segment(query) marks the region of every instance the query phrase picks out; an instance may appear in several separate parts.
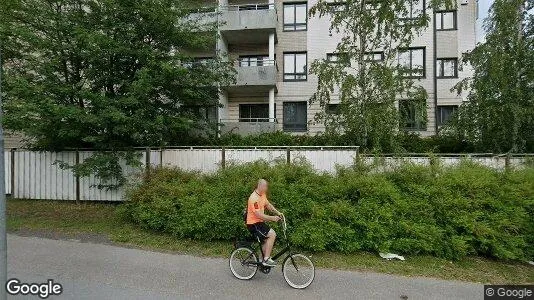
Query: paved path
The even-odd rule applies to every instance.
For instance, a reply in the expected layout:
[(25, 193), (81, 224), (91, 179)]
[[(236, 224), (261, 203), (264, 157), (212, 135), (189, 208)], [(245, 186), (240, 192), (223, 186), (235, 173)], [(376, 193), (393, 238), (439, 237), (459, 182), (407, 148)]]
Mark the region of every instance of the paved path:
[[(119, 247), (115, 246), (9, 235), (8, 240), (8, 268), (9, 278), (16, 277), (25, 282), (43, 282), (50, 278), (63, 285), (65, 292), (57, 298), (62, 299), (253, 299), (400, 299), (401, 295), (406, 295), (410, 299), (483, 299), (483, 285), (422, 278), (410, 278), (370, 273), (327, 270), (317, 270), (314, 283), (306, 290), (294, 290), (286, 284), (279, 269), (266, 276), (259, 272), (252, 281), (241, 281), (234, 278), (230, 272), (226, 260), (160, 253)], [(23, 297), (11, 297), (18, 299)]]

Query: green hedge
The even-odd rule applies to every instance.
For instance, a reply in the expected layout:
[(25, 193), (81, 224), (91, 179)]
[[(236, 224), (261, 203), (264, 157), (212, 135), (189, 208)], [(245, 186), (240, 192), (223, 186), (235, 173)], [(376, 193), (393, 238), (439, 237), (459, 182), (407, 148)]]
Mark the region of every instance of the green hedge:
[(423, 254), (452, 259), (457, 259), (467, 255), (475, 255), (510, 260), (533, 258), (534, 254), (534, 169), (499, 172), (468, 162), (452, 167), (434, 165), (427, 167), (408, 164), (382, 174), (360, 167), (339, 170), (338, 175), (319, 174), (306, 164), (288, 166), (282, 162), (272, 165), (264, 161), (238, 166), (231, 166), (213, 175), (203, 175), (171, 169), (158, 169), (153, 172), (150, 180), (134, 188), (128, 193), (129, 201), (123, 205), (123, 212), (130, 220), (150, 229), (174, 234), (178, 237), (202, 240), (230, 240), (247, 235), (241, 217), (241, 213), (257, 179), (262, 176), (271, 182), (270, 200), (289, 218), (292, 242), (300, 248), (313, 251), (327, 250), (345, 252), (368, 251), (388, 251), (410, 255)]

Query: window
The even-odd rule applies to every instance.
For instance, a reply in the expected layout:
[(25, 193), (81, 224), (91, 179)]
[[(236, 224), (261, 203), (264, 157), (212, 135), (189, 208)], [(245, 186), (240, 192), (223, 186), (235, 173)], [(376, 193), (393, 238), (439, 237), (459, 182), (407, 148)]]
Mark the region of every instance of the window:
[(214, 62), (214, 58), (212, 57), (195, 57), (188, 61), (183, 63), (183, 66), (190, 69), (196, 67), (200, 68)]
[(307, 131), (307, 102), (284, 102), (283, 107), (283, 127), (284, 131), (298, 132)]
[(265, 10), (270, 9), (270, 5), (268, 4), (246, 4), (244, 5), (239, 5), (238, 8), (240, 11), (247, 10)]
[(285, 3), (284, 6), (284, 31), (301, 31), (307, 29), (307, 3)]
[(365, 6), (366, 6), (366, 10), (374, 12), (378, 11), (383, 3), (382, 3), (379, 1), (369, 0), (371, 1), (366, 1)]
[(442, 59), (437, 59), (437, 76), (440, 78), (457, 78), (458, 76), (458, 59), (456, 58), (446, 58)]
[(401, 127), (405, 129), (412, 130), (426, 130), (426, 103), (421, 103), (420, 101), (408, 100), (399, 100), (399, 107), (401, 123)]
[(239, 122), (269, 122), (269, 104), (239, 104)]
[(336, 115), (340, 114), (340, 105), (338, 104), (327, 104), (326, 109), (326, 113), (330, 115)]
[(284, 81), (307, 81), (307, 53), (284, 53)]
[(457, 29), (456, 22), (457, 18), (456, 15), (456, 11), (443, 11), (441, 12), (437, 12), (435, 16), (436, 20), (436, 30), (455, 30)]
[(341, 2), (333, 2), (327, 3), (328, 6), (330, 11), (333, 13), (346, 11), (347, 9), (347, 3), (343, 1), (339, 1)]
[(446, 124), (457, 111), (459, 106), (455, 105), (447, 105), (445, 106), (437, 106), (438, 111), (437, 112), (437, 121), (438, 125), (442, 125)]
[(425, 12), (425, 1), (423, 0), (406, 0), (404, 5), (405, 5), (406, 12), (404, 12), (400, 18), (404, 20), (412, 20), (420, 18)]
[(367, 61), (373, 61), (377, 62), (385, 60), (384, 59), (384, 52), (378, 51), (380, 52), (369, 52), (365, 53), (364, 58)]
[(399, 51), (398, 59), (398, 63), (401, 68), (403, 73), (405, 77), (414, 78), (425, 78), (425, 48), (407, 48)]
[(262, 66), (271, 65), (274, 63), (273, 62), (269, 60), (269, 56), (267, 55), (256, 55), (254, 56), (240, 56), (239, 59), (239, 66), (241, 67), (258, 66)]
[(327, 53), (327, 61), (333, 63), (340, 63), (346, 65), (350, 65), (350, 61), (349, 57), (347, 53)]
[(187, 106), (183, 107), (184, 112), (197, 119), (212, 123), (216, 123), (217, 121), (217, 111), (218, 107), (216, 106)]

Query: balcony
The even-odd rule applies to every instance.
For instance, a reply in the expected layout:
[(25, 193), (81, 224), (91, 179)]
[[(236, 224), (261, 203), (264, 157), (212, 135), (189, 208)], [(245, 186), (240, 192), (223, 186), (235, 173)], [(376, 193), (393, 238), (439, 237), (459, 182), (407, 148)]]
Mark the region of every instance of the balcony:
[(260, 60), (253, 63), (249, 61), (245, 62), (238, 60), (236, 64), (236, 69), (237, 73), (236, 78), (236, 83), (226, 88), (228, 92), (234, 94), (245, 94), (249, 92), (259, 93), (264, 92), (269, 92), (270, 89), (275, 88), (276, 90), (276, 77), (278, 69), (277, 68), (276, 61), (272, 60)]
[(220, 12), (220, 28), (221, 34), (229, 44), (244, 43), (256, 44), (254, 43), (265, 43), (268, 39), (270, 34), (276, 33), (277, 20), (277, 16), (274, 4), (246, 4), (244, 5), (235, 5), (223, 6), (219, 8)]
[(221, 134), (236, 134), (244, 136), (250, 135), (254, 135), (264, 133), (274, 132), (278, 129), (276, 127), (277, 123), (277, 119), (261, 118), (256, 118), (252, 119), (241, 119), (237, 120), (223, 119), (220, 121), (221, 125)]

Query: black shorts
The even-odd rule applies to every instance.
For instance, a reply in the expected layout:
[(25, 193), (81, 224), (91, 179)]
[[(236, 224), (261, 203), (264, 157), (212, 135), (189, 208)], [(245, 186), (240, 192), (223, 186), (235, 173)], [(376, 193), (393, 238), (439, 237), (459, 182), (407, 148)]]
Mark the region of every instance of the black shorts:
[(266, 239), (269, 232), (271, 228), (264, 222), (258, 222), (260, 223), (251, 224), (247, 224), (247, 227), (250, 232), (253, 236), (257, 237), (262, 241)]

